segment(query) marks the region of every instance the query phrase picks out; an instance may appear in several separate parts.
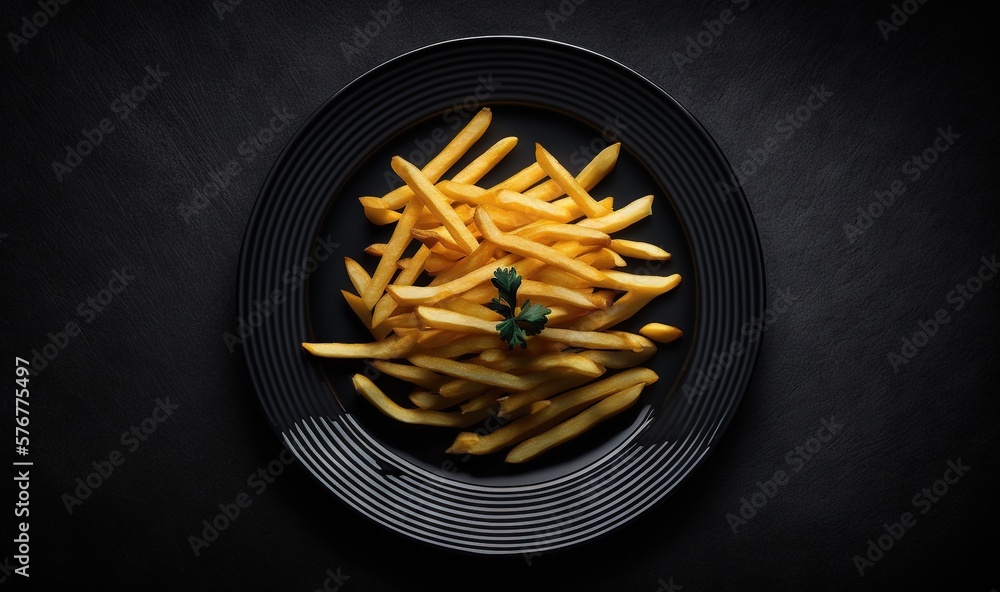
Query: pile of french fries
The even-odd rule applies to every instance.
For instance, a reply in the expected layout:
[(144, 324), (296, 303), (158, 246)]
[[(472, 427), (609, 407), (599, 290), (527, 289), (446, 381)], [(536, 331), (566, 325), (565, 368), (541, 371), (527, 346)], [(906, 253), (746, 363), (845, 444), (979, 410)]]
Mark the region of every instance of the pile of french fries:
[[(307, 352), (326, 358), (367, 358), (380, 372), (413, 384), (408, 406), (400, 405), (361, 373), (353, 376), (355, 390), (386, 415), (403, 422), (466, 429), (494, 414), (508, 421), (491, 433), (460, 432), (447, 452), (458, 454), (488, 454), (512, 447), (505, 460), (512, 463), (526, 462), (632, 406), (647, 385), (659, 380), (655, 371), (639, 366), (656, 353), (656, 342), (666, 343), (681, 337), (680, 329), (660, 323), (645, 324), (638, 334), (614, 330), (615, 325), (635, 314), (650, 301), (678, 285), (681, 276), (638, 275), (617, 270), (630, 259), (667, 260), (671, 254), (654, 245), (610, 236), (651, 215), (652, 195), (642, 197), (616, 210), (611, 196), (597, 201), (590, 191), (614, 168), (621, 145), (609, 145), (575, 176), (541, 146), (536, 144), (536, 161), (500, 183), (489, 187), (477, 184), (516, 146), (517, 137), (503, 138), (445, 181), (441, 179), (487, 130), (493, 114), (484, 108), (422, 169), (397, 156), (391, 166), (406, 184), (380, 197), (360, 197), (367, 219), (377, 225), (395, 225), (388, 243), (369, 245), (364, 252), (380, 259), (371, 276), (356, 260), (344, 259), (354, 292), (342, 291), (345, 300), (376, 339), (369, 343), (302, 343)], [(502, 316), (484, 305), (498, 294), (491, 281), (496, 268), (513, 267), (522, 279), (519, 294), (551, 309), (545, 329), (527, 339), (527, 347), (511, 349), (496, 331)]]

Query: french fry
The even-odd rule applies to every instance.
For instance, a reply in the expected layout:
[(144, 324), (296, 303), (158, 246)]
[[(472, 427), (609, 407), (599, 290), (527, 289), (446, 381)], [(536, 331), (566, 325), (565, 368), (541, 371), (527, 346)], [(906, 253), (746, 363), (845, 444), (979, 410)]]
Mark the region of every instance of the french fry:
[(657, 381), (658, 377), (653, 371), (646, 368), (632, 368), (612, 376), (562, 394), (552, 399), (552, 403), (538, 413), (520, 418), (484, 436), (460, 434), (446, 452), (457, 454), (471, 453), (477, 455), (491, 453), (536, 435), (563, 421), (580, 410), (610, 395), (638, 384), (648, 385)]
[(415, 366), (380, 360), (371, 362), (373, 367), (385, 374), (414, 384), (428, 390), (433, 391), (437, 389), (443, 384), (449, 381), (449, 377), (443, 376), (426, 369)]
[(400, 406), (383, 393), (371, 380), (361, 374), (354, 374), (353, 381), (356, 391), (386, 415), (394, 419), (405, 423), (452, 427), (468, 427), (489, 416), (489, 408), (468, 414), (443, 412), (439, 411), (420, 409), (407, 409)]
[[(576, 178), (577, 182), (588, 191), (590, 190), (614, 168), (620, 151), (620, 143), (615, 143), (605, 148), (588, 164), (584, 168)], [(523, 192), (527, 195), (546, 201), (551, 201), (565, 194), (565, 192), (555, 180), (551, 179)]]
[(606, 246), (612, 243), (609, 235), (599, 231), (569, 224), (546, 224), (516, 231), (511, 234), (537, 242), (572, 241), (588, 245)]
[(460, 408), (462, 413), (470, 413), (489, 408), (495, 408), (496, 406), (497, 390), (493, 390), (471, 399), (465, 403), (461, 404)]
[(643, 363), (654, 355), (657, 350), (656, 346), (650, 341), (648, 346), (644, 347), (639, 352), (631, 351), (616, 351), (590, 350), (581, 352), (580, 355), (589, 358), (597, 364), (604, 367), (614, 369), (630, 368)]
[(453, 180), (460, 183), (473, 184), (478, 181), (489, 172), (516, 146), (518, 139), (515, 137), (506, 137), (497, 142), (454, 176)]
[(373, 243), (364, 249), (364, 252), (367, 254), (378, 257), (382, 257), (385, 253), (387, 247), (387, 243)]
[[(566, 352), (552, 352), (533, 356), (508, 355), (498, 360), (488, 361), (481, 355), (479, 360), (475, 359), (471, 360), (472, 363), (480, 363), (492, 368), (508, 372), (521, 372), (557, 369), (572, 373), (590, 377), (596, 377), (604, 374), (604, 369), (588, 358), (578, 353)], [(503, 350), (496, 350), (502, 354)]]
[(386, 325), (373, 325), (371, 313), (364, 304), (362, 298), (345, 290), (340, 291), (348, 304), (362, 322), (369, 330), (376, 339), (382, 340), (391, 332), (392, 328)]
[(568, 257), (554, 248), (539, 244), (515, 235), (503, 233), (494, 224), (488, 213), (482, 208), (477, 208), (474, 219), (485, 239), (509, 252), (526, 257), (543, 261), (547, 264), (564, 270), (596, 284), (608, 281), (604, 274), (590, 266)]
[(643, 326), (640, 330), (640, 334), (652, 340), (662, 343), (669, 343), (681, 337), (683, 332), (675, 327), (659, 323), (651, 323)]
[(600, 310), (576, 320), (568, 325), (568, 328), (583, 331), (598, 331), (606, 329), (631, 317), (659, 294), (649, 291), (632, 290), (627, 292), (616, 301), (607, 309)]
[(671, 290), (680, 283), (682, 277), (678, 274), (673, 274), (669, 276), (639, 275), (605, 269), (604, 273), (608, 280), (597, 285), (621, 290), (645, 292), (659, 295)]
[[(492, 116), (490, 109), (484, 108), (478, 112), (460, 132), (423, 168), (422, 172), (425, 177), (435, 182), (465, 154), (468, 150), (485, 132), (491, 122)], [(414, 194), (411, 188), (407, 185), (396, 189), (382, 197), (381, 199), (387, 209), (397, 209), (408, 203)]]
[(447, 399), (436, 393), (426, 391), (414, 390), (408, 397), (412, 403), (421, 409), (430, 410), (443, 410), (456, 406), (459, 402), (453, 399)]
[[(426, 246), (421, 246), (410, 260), (409, 265), (399, 273), (394, 283), (397, 286), (407, 286), (412, 285), (423, 271), (431, 252)], [(386, 293), (379, 300), (374, 308), (372, 315), (372, 321), (377, 326), (381, 324), (387, 318), (395, 312), (398, 308), (396, 301)]]
[(423, 173), (417, 167), (397, 156), (392, 159), (392, 168), (406, 183), (429, 211), (446, 227), (459, 247), (469, 255), (478, 247), (478, 243), (449, 204), (447, 199)]
[(418, 200), (413, 200), (407, 203), (402, 216), (396, 224), (383, 256), (362, 296), (367, 307), (373, 308), (381, 297), (395, 271), (397, 261), (402, 255), (412, 238), (410, 233), (413, 223), (420, 214), (423, 208), (422, 203)]
[(597, 202), (577, 180), (549, 153), (540, 145), (540, 144), (536, 144), (536, 161), (550, 178), (555, 181), (566, 194), (574, 200), (588, 218), (595, 218), (607, 215), (609, 211), (601, 207)]
[(525, 390), (525, 382), (523, 378), (512, 374), (464, 362), (422, 354), (415, 354), (408, 358), (412, 364), (450, 376), (476, 381), (482, 384), (506, 388), (512, 390)]
[(378, 342), (366, 343), (313, 343), (303, 342), (302, 346), (313, 355), (330, 358), (369, 358), (385, 360), (402, 357), (415, 345), (416, 339), (409, 336), (391, 336)]
[(620, 239), (613, 239), (610, 244), (612, 250), (623, 256), (647, 260), (669, 260), (671, 257), (670, 253), (655, 245), (649, 243)]
[(549, 380), (529, 389), (511, 394), (500, 399), (500, 417), (505, 418), (513, 417), (517, 411), (536, 402), (546, 399), (551, 396), (570, 390), (592, 380), (591, 377), (579, 374), (564, 373), (553, 377)]
[(617, 232), (652, 214), (652, 206), (653, 196), (649, 195), (635, 200), (626, 206), (601, 217), (584, 219), (577, 223), (582, 227), (595, 229), (610, 234)]
[(508, 453), (505, 462), (512, 463), (522, 463), (533, 459), (545, 452), (582, 434), (602, 422), (620, 413), (633, 405), (643, 390), (645, 384), (638, 384), (605, 398), (576, 416), (561, 423), (545, 432), (521, 442)]
[(547, 408), (551, 404), (551, 400), (540, 400), (532, 403), (529, 407), (529, 414), (535, 414)]
[(590, 287), (590, 283), (575, 275), (558, 268), (549, 268), (547, 267), (539, 272), (535, 277), (536, 281), (547, 284), (573, 289), (582, 289)]
[(516, 191), (523, 191), (535, 184), (546, 176), (545, 172), (536, 162), (532, 164), (505, 180), (489, 188), (493, 192), (505, 189)]
[[(397, 222), (401, 219), (401, 213), (387, 208), (383, 205), (377, 206), (364, 206), (363, 210), (366, 217), (369, 221), (378, 226), (386, 225)], [(381, 199), (379, 198), (370, 198), (373, 199)]]
[(359, 294), (363, 294), (371, 280), (371, 278), (362, 266), (356, 261), (346, 256), (344, 259), (348, 276), (355, 290)]

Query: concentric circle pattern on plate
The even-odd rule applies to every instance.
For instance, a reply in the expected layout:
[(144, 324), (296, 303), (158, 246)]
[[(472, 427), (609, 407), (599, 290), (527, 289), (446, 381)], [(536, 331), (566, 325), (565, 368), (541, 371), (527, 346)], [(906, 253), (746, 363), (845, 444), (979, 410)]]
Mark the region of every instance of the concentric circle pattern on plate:
[[(288, 448), (311, 474), (352, 508), (389, 529), (436, 546), (479, 554), (516, 554), (563, 548), (598, 537), (633, 519), (669, 494), (704, 458), (732, 416), (748, 382), (759, 344), (744, 334), (746, 325), (760, 320), (766, 304), (762, 260), (751, 212), (722, 153), (697, 121), (658, 87), (620, 64), (586, 50), (548, 41), (513, 36), (457, 40), (421, 49), (384, 64), (350, 84), (313, 114), (283, 151), (261, 191), (246, 232), (240, 261), (239, 304), (241, 318), (259, 321), (244, 343), (249, 370), (266, 414)], [(333, 393), (316, 360), (304, 354), (298, 344), (313, 338), (305, 287), (288, 279), (288, 271), (300, 268), (315, 249), (319, 222), (336, 212), (338, 201), (355, 198), (339, 191), (374, 150), (414, 124), (439, 116), (469, 95), (482, 75), (494, 87), (482, 105), (537, 106), (598, 128), (610, 113), (627, 114), (634, 123), (620, 134), (623, 145), (669, 193), (656, 196), (656, 207), (672, 208), (683, 224), (695, 274), (685, 276), (681, 287), (695, 294), (697, 309), (684, 335), (691, 345), (681, 374), (661, 381), (663, 403), (638, 409), (626, 435), (593, 462), (542, 480), (512, 484), (448, 475), (410, 460), (374, 437), (342, 403), (343, 393)], [(713, 357), (732, 350), (734, 343), (743, 348), (724, 369), (696, 383), (712, 367)], [(281, 304), (262, 308), (255, 303), (273, 302), (275, 290), (285, 295)], [(682, 393), (684, 383), (695, 389)]]

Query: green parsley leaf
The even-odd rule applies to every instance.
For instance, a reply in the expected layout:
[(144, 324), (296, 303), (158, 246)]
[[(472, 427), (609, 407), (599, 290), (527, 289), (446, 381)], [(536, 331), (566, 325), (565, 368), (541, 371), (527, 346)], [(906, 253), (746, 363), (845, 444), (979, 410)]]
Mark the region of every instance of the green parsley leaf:
[(496, 327), (502, 338), (508, 343), (510, 350), (519, 345), (523, 348), (527, 346), (526, 337), (539, 334), (544, 328), (547, 322), (547, 315), (551, 313), (551, 309), (539, 304), (533, 304), (527, 299), (516, 316), (517, 304), (517, 291), (521, 284), (521, 276), (517, 275), (516, 268), (499, 268), (494, 272), (493, 285), (497, 288), (499, 298), (494, 298), (486, 306), (505, 317)]

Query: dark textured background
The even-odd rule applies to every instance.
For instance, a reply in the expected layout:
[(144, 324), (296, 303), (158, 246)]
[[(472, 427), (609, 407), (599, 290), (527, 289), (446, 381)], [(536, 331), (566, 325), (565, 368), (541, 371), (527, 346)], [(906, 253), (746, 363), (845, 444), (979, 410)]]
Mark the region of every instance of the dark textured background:
[[(773, 590), (945, 588), (988, 591), (1000, 585), (997, 563), (998, 402), (987, 386), (996, 381), (999, 281), (991, 281), (957, 312), (947, 294), (997, 251), (995, 61), (989, 16), (930, 0), (885, 40), (876, 23), (894, 11), (890, 2), (608, 3), (563, 1), (567, 19), (550, 23), (545, 10), (560, 11), (560, 2), (444, 3), (401, 1), (402, 11), (347, 60), (342, 45), (372, 18), (368, 9), (342, 2), (246, 0), (220, 18), (210, 0), (162, 3), (73, 1), (62, 7), (18, 52), (1, 46), (4, 187), (0, 242), (4, 356), (28, 356), (74, 319), (84, 328), (31, 382), (31, 576), (35, 585), (102, 583), (103, 589), (314, 590), (339, 568), (345, 590), (465, 589), (478, 590)], [(763, 147), (780, 119), (804, 103), (815, 84), (834, 95), (742, 181), (759, 226), (772, 302), (785, 290), (797, 300), (769, 325), (751, 388), (720, 446), (676, 495), (629, 527), (580, 550), (498, 561), (444, 554), (384, 532), (349, 511), (293, 464), (259, 494), (246, 478), (278, 457), (281, 450), (251, 390), (241, 352), (230, 353), (221, 335), (235, 329), (236, 265), (243, 228), (270, 163), (309, 113), (352, 79), (397, 54), (449, 38), (500, 33), (547, 37), (583, 46), (619, 60), (663, 87), (700, 119), (735, 165)], [(239, 152), (239, 146), (284, 107), (297, 117), (200, 210), (183, 218), (182, 206)], [(917, 513), (916, 525), (861, 578), (851, 559), (905, 511)], [(253, 503), (196, 559), (186, 540), (243, 491)], [(116, 126), (78, 168), (58, 182), (50, 164), (106, 117)], [(60, 498), (115, 449), (126, 461), (70, 515)], [(951, 318), (910, 362), (895, 372), (886, 357), (941, 307)], [(734, 534), (725, 518), (780, 468), (792, 474), (776, 495)], [(843, 227), (898, 178), (907, 190), (852, 244)], [(912, 181), (900, 167), (950, 125), (961, 138), (917, 179)], [(728, 6), (737, 14), (702, 54), (679, 70), (673, 57)], [(179, 409), (131, 452), (119, 438), (167, 396)], [(797, 473), (786, 458), (831, 416), (845, 427)], [(949, 460), (959, 460), (972, 468), (922, 515), (911, 498), (943, 476)], [(122, 121), (113, 102), (157, 65), (169, 75)], [(135, 278), (99, 314), (80, 313), (123, 266)], [(5, 1), (2, 31), (16, 33), (39, 7), (35, 2)], [(13, 545), (5, 535), (3, 585), (10, 586)], [(4, 434), (12, 433), (12, 391), (2, 400)], [(14, 504), (10, 478), (4, 501)]]

